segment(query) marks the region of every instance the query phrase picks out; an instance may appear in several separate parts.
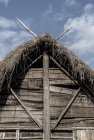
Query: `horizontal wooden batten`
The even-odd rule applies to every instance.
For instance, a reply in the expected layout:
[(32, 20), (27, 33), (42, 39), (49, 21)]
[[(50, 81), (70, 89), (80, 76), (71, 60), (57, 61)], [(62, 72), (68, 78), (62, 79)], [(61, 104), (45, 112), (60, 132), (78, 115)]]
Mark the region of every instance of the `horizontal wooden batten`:
[[(43, 103), (37, 102), (25, 102), (25, 104), (29, 107), (33, 106), (32, 107), (32, 108), (36, 108), (36, 110), (39, 109), (43, 109)], [(8, 107), (14, 106), (14, 107), (19, 105), (19, 103), (11, 101), (11, 102), (2, 103), (4, 102), (0, 103), (0, 106), (3, 106), (4, 107), (6, 103), (7, 108)], [(2, 110), (3, 110), (3, 109), (2, 108)]]
[[(62, 137), (58, 136), (54, 136), (50, 138), (52, 139), (50, 140), (55, 139), (53, 140), (57, 139), (55, 140), (59, 139), (68, 140), (72, 140), (74, 138), (72, 137)], [(30, 139), (30, 140), (33, 139), (31, 140), (36, 139), (43, 139), (43, 137), (20, 137), (20, 139), (27, 139), (25, 140)]]
[[(82, 117), (78, 118), (72, 117), (73, 118), (65, 117), (61, 120), (61, 122), (60, 123), (62, 127), (67, 124), (67, 125), (70, 124), (72, 125), (73, 122), (73, 124), (77, 123), (77, 124), (81, 122), (82, 124), (82, 122), (84, 123), (87, 122), (85, 123), (90, 124), (94, 125), (94, 117), (92, 117), (88, 118), (90, 117), (84, 118), (85, 117), (81, 118)], [(17, 122), (21, 123), (25, 123), (29, 122), (30, 123), (26, 125), (29, 125), (34, 124), (33, 119), (31, 122), (28, 116), (28, 118), (24, 118), (23, 116), (23, 118), (17, 117), (13, 119), (13, 117), (6, 117), (8, 118), (4, 117), (2, 119), (1, 117), (0, 124), (5, 124), (12, 123), (10, 124), (14, 123), (18, 123)], [(51, 120), (51, 124), (55, 124), (56, 122), (56, 120)]]
[[(23, 131), (27, 131), (28, 132), (33, 131), (38, 132), (36, 131), (41, 132), (44, 130), (39, 128), (36, 128), (32, 127), (34, 128), (29, 127), (25, 126), (27, 127), (22, 127), (18, 126), (20, 127), (0, 127), (0, 131), (2, 132), (3, 131), (14, 131), (18, 129), (18, 130)], [(66, 132), (67, 131), (71, 133), (73, 130), (94, 130), (94, 127), (68, 127), (64, 128), (56, 128), (54, 131), (52, 127), (51, 131), (52, 133), (55, 132), (60, 132), (58, 131), (62, 132)]]
[(59, 86), (59, 85), (63, 87), (63, 85), (68, 85), (71, 86), (69, 85), (73, 86), (76, 84), (72, 83), (74, 82), (69, 79), (63, 79), (65, 80), (59, 79), (50, 79), (49, 83), (51, 84), (49, 85), (53, 85), (56, 86), (54, 85), (58, 86)]
[[(94, 125), (94, 117), (93, 119), (91, 118), (88, 119), (87, 117), (87, 121), (85, 117), (85, 119), (83, 118), (78, 118), (81, 120), (74, 121), (75, 122), (71, 121), (71, 118), (70, 121), (68, 119), (61, 120), (63, 121), (59, 124), (58, 129), (64, 128), (68, 127), (66, 128), (73, 127), (93, 127)], [(29, 127), (33, 128), (36, 127), (37, 129), (37, 126), (32, 122), (28, 119), (23, 120), (21, 121), (20, 117), (18, 121), (18, 118), (16, 121), (14, 118), (14, 122), (13, 120), (12, 122), (13, 118), (9, 118), (9, 120), (7, 119), (6, 121), (6, 118), (4, 123), (4, 121), (0, 122), (0, 127), (16, 127), (18, 122), (20, 127), (22, 126), (23, 127)], [(54, 124), (52, 122), (51, 124), (51, 128), (53, 128)], [(75, 118), (73, 119), (75, 120)], [(66, 121), (68, 120), (68, 122)]]
[[(68, 93), (74, 93), (72, 92), (78, 89), (76, 89), (64, 88), (63, 87), (55, 86), (50, 86), (50, 92), (65, 93), (67, 92)], [(69, 91), (68, 92), (68, 90), (69, 90)]]
[[(21, 76), (16, 79), (38, 79), (43, 78), (43, 70), (41, 69), (39, 70), (31, 68), (26, 74), (26, 75)], [(59, 79), (69, 79), (65, 74), (58, 69), (49, 69), (49, 78), (51, 78), (54, 79), (52, 78)]]
[(24, 80), (22, 79), (17, 79), (17, 82), (15, 84), (16, 88), (25, 88), (25, 86), (29, 88), (33, 88), (32, 87), (34, 88), (35, 86), (35, 90), (37, 86), (37, 88), (42, 87), (43, 87), (43, 82), (42, 78), (38, 79), (38, 78), (33, 79), (35, 78), (25, 78)]
[[(75, 117), (73, 118), (78, 117), (79, 118), (80, 117), (84, 117), (82, 118), (87, 117), (91, 117), (91, 115), (93, 119), (94, 114), (93, 110), (94, 110), (93, 106), (92, 108), (88, 107), (89, 108), (81, 107), (73, 107), (72, 108), (71, 107), (65, 116), (66, 117), (70, 117), (68, 118)], [(15, 110), (11, 111), (12, 110), (7, 111), (9, 110), (5, 111), (7, 110), (3, 111), (0, 113), (1, 118), (5, 117), (6, 118), (10, 116), (10, 117), (17, 118), (15, 117), (24, 118), (22, 117), (27, 118), (28, 118), (28, 116), (25, 112), (24, 110)], [(62, 109), (65, 110), (63, 109), (67, 106), (65, 106), (61, 108), (56, 108), (58, 107), (54, 108), (52, 106), (51, 110), (51, 114), (50, 112), (51, 115), (51, 118), (56, 118), (57, 117), (58, 118), (61, 113)], [(39, 119), (41, 120), (43, 116), (43, 111), (39, 111), (35, 110), (37, 111), (33, 110), (34, 111), (28, 110)]]
[[(16, 112), (15, 111), (9, 111), (9, 112), (2, 112), (2, 114), (1, 114), (1, 120), (2, 120), (2, 118), (6, 118), (6, 119), (10, 117), (10, 118), (13, 118), (14, 119), (14, 118), (20, 118), (20, 119), (22, 118), (23, 119), (23, 118), (28, 118), (28, 115), (24, 112), (23, 111), (16, 111)], [(42, 113), (38, 114), (37, 113), (35, 114), (35, 112), (33, 113), (33, 112), (31, 112), (35, 118), (36, 117), (37, 120), (41, 122), (43, 120), (43, 116)], [(10, 112), (10, 113), (9, 113)], [(30, 120), (30, 119), (29, 119)], [(32, 120), (32, 119), (31, 120)]]
[[(25, 89), (25, 88), (36, 89), (43, 88), (43, 83), (42, 79), (34, 79), (30, 78), (32, 79), (25, 79), (25, 80), (21, 82), (21, 86), (20, 83), (20, 81), (19, 81), (15, 84), (16, 88), (19, 88), (19, 84), (21, 89), (22, 88)], [(68, 88), (70, 87), (71, 88), (75, 88), (76, 86), (71, 80), (67, 79), (60, 79), (62, 80), (58, 79), (60, 80), (54, 79), (50, 79), (49, 83), (51, 84), (49, 85), (55, 86), (56, 84), (57, 87), (61, 86), (63, 88), (65, 85), (67, 89)]]
[[(43, 101), (42, 97), (39, 97), (39, 98), (35, 96), (35, 97), (32, 96), (28, 97), (30, 96), (26, 97), (23, 96), (19, 98), (31, 109), (33, 109), (35, 107), (37, 109), (42, 109), (43, 107)], [(66, 106), (72, 96), (69, 96), (69, 98), (67, 94), (67, 96), (66, 95), (64, 100), (64, 97), (64, 96), (60, 96), (56, 95), (58, 96), (51, 96), (50, 99), (50, 106), (53, 107), (57, 108), (59, 107)], [(80, 97), (76, 99), (72, 106), (75, 107), (79, 107), (77, 108), (83, 107), (81, 108), (86, 108), (91, 107), (89, 108), (94, 108), (94, 105), (86, 98), (82, 98), (82, 101), (81, 99)], [(9, 107), (9, 111), (10, 110), (14, 108), (16, 110), (19, 105), (19, 103), (14, 99), (8, 99), (7, 101), (3, 99), (1, 100), (0, 101), (0, 105), (5, 105), (5, 104), (8, 106), (4, 107), (3, 106), (3, 110), (1, 109), (2, 111), (7, 109), (7, 111)], [(16, 108), (15, 106), (16, 104)]]
[(7, 128), (5, 127), (12, 128), (18, 127), (17, 124), (18, 122), (19, 125), (19, 127), (24, 128), (28, 128), (26, 127), (30, 128), (34, 129), (32, 128), (36, 128), (38, 127), (34, 124), (29, 122), (19, 122), (20, 121), (16, 122), (10, 123), (12, 122), (8, 123), (0, 123), (0, 127), (3, 128)]
[[(71, 117), (78, 117), (79, 118), (79, 117), (91, 117), (92, 116), (92, 117), (94, 116), (94, 113), (93, 110), (94, 110), (94, 107), (87, 107), (86, 109), (85, 107), (71, 107), (68, 111), (65, 116), (71, 118)], [(58, 110), (57, 108), (53, 108), (51, 109), (51, 115), (53, 115), (52, 117), (54, 116), (57, 116), (60, 115), (62, 110), (64, 110), (64, 109), (66, 106), (65, 107), (62, 107), (62, 109), (59, 108)], [(53, 112), (53, 113), (52, 113)], [(53, 114), (54, 114), (54, 115)]]
[(5, 138), (0, 138), (0, 140), (16, 140), (16, 137), (3, 137)]
[[(62, 128), (60, 129), (64, 128), (77, 127), (93, 127), (94, 125), (94, 118), (63, 118), (58, 126), (58, 129)], [(54, 128), (54, 126), (56, 122), (57, 121), (54, 121), (51, 123), (51, 127)]]

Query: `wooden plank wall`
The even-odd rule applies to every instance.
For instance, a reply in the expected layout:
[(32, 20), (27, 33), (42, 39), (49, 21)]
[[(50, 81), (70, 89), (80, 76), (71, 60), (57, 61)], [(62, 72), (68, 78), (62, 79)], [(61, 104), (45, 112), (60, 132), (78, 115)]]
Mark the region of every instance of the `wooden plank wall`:
[[(17, 94), (19, 97), (33, 114), (43, 123), (43, 69), (41, 68), (31, 68), (27, 73), (25, 76), (18, 77), (17, 82), (15, 82), (15, 84), (14, 89)], [(58, 69), (56, 68), (50, 68), (49, 74), (50, 90), (50, 97), (51, 123), (51, 127), (53, 128), (59, 116), (66, 106), (70, 100), (77, 89), (78, 87), (63, 73)], [(58, 128), (79, 127), (94, 127), (94, 105), (88, 97), (82, 92), (81, 91), (78, 97), (77, 97), (72, 106), (69, 110), (65, 116), (61, 121), (58, 127)], [(12, 95), (10, 95), (8, 97), (6, 101), (6, 94), (8, 93), (2, 93), (0, 96), (0, 127), (19, 127), (17, 126), (23, 127), (38, 128), (36, 124), (35, 124), (33, 120), (31, 120), (24, 110), (15, 99)], [(70, 137), (69, 139), (67, 138), (67, 140), (71, 140), (72, 138), (72, 132), (68, 133), (69, 132), (63, 133), (63, 132), (59, 135), (65, 135), (65, 137)], [(57, 133), (53, 133), (52, 135), (57, 138), (59, 134), (59, 132)], [(21, 84), (19, 89), (19, 86), (20, 82)], [(41, 135), (42, 137), (42, 132)]]

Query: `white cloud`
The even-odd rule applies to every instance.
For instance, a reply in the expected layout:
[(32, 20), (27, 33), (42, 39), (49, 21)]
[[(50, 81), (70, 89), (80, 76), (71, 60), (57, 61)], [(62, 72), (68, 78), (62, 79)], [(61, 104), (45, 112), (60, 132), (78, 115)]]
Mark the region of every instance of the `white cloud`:
[(94, 61), (93, 64), (91, 60), (94, 60), (94, 5), (90, 3), (90, 4), (85, 5), (83, 13), (80, 17), (72, 18), (68, 19), (65, 25), (65, 28), (68, 28), (72, 26), (73, 28), (70, 34), (69, 35), (69, 41), (65, 43), (71, 48), (71, 49), (75, 51), (75, 53), (76, 53), (88, 63), (94, 68)]
[(78, 4), (77, 0), (65, 0), (65, 5), (68, 6), (73, 6)]
[(0, 0), (0, 3), (2, 3), (6, 5), (7, 6), (10, 0)]
[(17, 23), (10, 19), (8, 19), (4, 17), (0, 17), (0, 61), (4, 56), (5, 58), (5, 55), (9, 52), (14, 49), (14, 47), (27, 40), (31, 38), (29, 37), (33, 37), (31, 36), (30, 35), (30, 34), (23, 30), (24, 29), (18, 30), (19, 25), (17, 26)]
[(87, 4), (84, 8), (85, 12), (92, 11), (94, 7), (94, 5), (91, 3)]
[(4, 28), (9, 28), (14, 27), (14, 29), (17, 25), (18, 24), (14, 21), (10, 19), (8, 19), (4, 17), (1, 17), (0, 15), (0, 28), (4, 29), (2, 28), (6, 29)]

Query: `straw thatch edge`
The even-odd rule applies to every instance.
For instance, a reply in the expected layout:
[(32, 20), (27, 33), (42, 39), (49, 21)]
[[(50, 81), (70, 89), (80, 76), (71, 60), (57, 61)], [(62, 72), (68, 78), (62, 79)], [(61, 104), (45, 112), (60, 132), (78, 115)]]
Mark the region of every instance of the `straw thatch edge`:
[[(12, 80), (22, 69), (28, 65), (43, 53), (44, 49), (48, 52), (48, 54), (52, 56), (61, 66), (62, 67), (67, 70), (67, 72), (75, 79), (73, 80), (79, 81), (77, 82), (84, 85), (88, 85), (87, 86), (94, 91), (94, 73), (90, 68), (89, 66), (85, 64), (82, 60), (78, 59), (74, 54), (62, 45), (61, 45), (51, 36), (47, 34), (47, 35), (42, 36), (36, 39), (28, 41), (19, 46), (13, 51), (11, 52), (1, 61), (0, 66), (0, 90), (1, 92), (5, 85), (5, 83), (7, 88), (10, 83), (11, 85)], [(43, 47), (46, 46), (48, 47)]]

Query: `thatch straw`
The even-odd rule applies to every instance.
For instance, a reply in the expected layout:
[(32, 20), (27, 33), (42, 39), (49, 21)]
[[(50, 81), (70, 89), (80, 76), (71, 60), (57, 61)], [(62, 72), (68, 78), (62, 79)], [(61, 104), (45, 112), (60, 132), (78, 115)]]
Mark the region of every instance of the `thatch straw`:
[[(85, 85), (85, 84), (94, 91), (94, 73), (90, 68), (90, 67), (86, 65), (83, 61), (79, 59), (70, 51), (62, 45), (61, 45), (57, 42), (56, 41), (53, 37), (47, 34), (43, 36), (38, 38), (31, 41), (28, 41), (23, 44), (19, 46), (13, 51), (6, 56), (2, 61), (0, 64), (0, 88), (1, 92), (2, 90), (5, 86), (5, 84), (7, 88), (9, 84), (11, 84), (13, 78), (20, 72), (25, 68), (34, 60), (42, 54), (45, 48), (49, 55), (51, 55), (61, 66), (62, 67), (67, 70), (74, 79), (74, 80), (78, 81), (78, 83)], [(47, 46), (47, 48), (45, 47), (43, 46)]]

